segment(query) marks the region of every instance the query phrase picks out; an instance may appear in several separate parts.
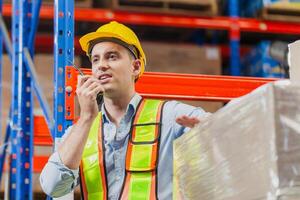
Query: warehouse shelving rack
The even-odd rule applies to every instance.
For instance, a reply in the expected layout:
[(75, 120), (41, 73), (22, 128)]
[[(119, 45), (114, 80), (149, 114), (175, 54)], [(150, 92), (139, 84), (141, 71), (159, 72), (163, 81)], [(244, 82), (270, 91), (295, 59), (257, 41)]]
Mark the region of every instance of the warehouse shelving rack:
[[(20, 200), (33, 199), (32, 186), (33, 158), (33, 127), (34, 119), (32, 111), (33, 97), (33, 90), (39, 101), (45, 117), (48, 128), (51, 132), (52, 138), (60, 138), (63, 134), (66, 127), (72, 124), (71, 120), (65, 120), (64, 99), (64, 85), (65, 87), (64, 79), (66, 60), (73, 60), (73, 45), (74, 19), (73, 15), (74, 9), (74, 2), (68, 1), (55, 1), (54, 17), (55, 21), (54, 52), (54, 72), (55, 76), (54, 81), (55, 86), (54, 97), (55, 101), (54, 105), (56, 108), (52, 117), (48, 106), (37, 82), (37, 77), (33, 63), (34, 41), (40, 12), (41, 0), (33, 1), (28, 0), (22, 1), (13, 0), (11, 9), (12, 23), (12, 30), (11, 43), (9, 37), (4, 37), (4, 42), (7, 51), (12, 62), (12, 103), (10, 113), (11, 118), (7, 128), (7, 132), (1, 154), (0, 163), (2, 173), (8, 143), (12, 149), (9, 156), (9, 199), (15, 199)], [(8, 32), (4, 24), (3, 18), (1, 14), (1, 30), (2, 34), (7, 36)]]
[[(179, 27), (202, 28), (230, 31), (231, 57), (231, 71), (232, 75), (238, 75), (239, 45), (240, 31), (257, 32), (269, 32), (287, 34), (300, 34), (300, 24), (265, 21), (261, 21), (253, 19), (243, 19), (238, 17), (236, 9), (231, 9), (231, 17), (214, 17), (208, 18), (136, 13), (98, 9), (76, 8), (74, 13), (74, 2), (55, 0), (54, 7), (41, 7), (41, 0), (32, 1), (28, 0), (21, 1), (13, 0), (12, 4), (3, 5), (2, 16), (12, 16), (12, 47), (10, 44), (5, 26), (1, 25), (2, 36), (0, 42), (4, 42), (6, 49), (12, 60), (13, 81), (11, 116), (11, 120), (7, 128), (7, 136), (4, 143), (11, 142), (9, 191), (10, 199), (32, 199), (32, 180), (31, 176), (34, 166), (40, 169), (47, 158), (38, 156), (33, 163), (33, 128), (38, 131), (38, 127), (45, 132), (52, 135), (53, 141), (59, 140), (67, 127), (71, 125), (74, 118), (74, 109), (72, 99), (74, 100), (74, 93), (66, 93), (65, 87), (70, 86), (75, 92), (76, 82), (76, 71), (69, 66), (68, 60), (74, 60), (74, 21), (85, 21), (104, 22), (115, 20), (128, 24)], [(227, 101), (245, 94), (259, 86), (275, 79), (246, 78), (240, 77), (194, 75), (185, 74), (146, 73), (137, 84), (137, 91), (146, 97), (203, 100)], [(54, 86), (54, 113), (52, 117), (47, 104), (39, 87), (32, 60), (34, 49), (34, 41), (38, 19), (54, 19)], [(32, 113), (32, 100), (33, 90), (39, 99), (45, 117), (34, 117)], [(35, 140), (35, 144), (51, 144), (51, 139), (46, 137)], [(5, 158), (5, 148), (3, 149), (0, 160), (2, 168)], [(231, 6), (237, 8), (237, 0), (231, 0)]]

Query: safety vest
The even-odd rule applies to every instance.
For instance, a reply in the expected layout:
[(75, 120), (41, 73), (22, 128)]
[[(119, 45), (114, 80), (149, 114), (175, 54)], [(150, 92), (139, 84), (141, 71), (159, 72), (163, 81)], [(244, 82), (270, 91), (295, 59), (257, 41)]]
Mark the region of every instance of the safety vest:
[[(142, 99), (138, 107), (132, 124), (127, 147), (125, 169), (125, 176), (122, 191), (120, 195), (120, 199), (133, 200), (137, 199), (142, 200), (153, 200), (157, 199), (157, 172), (159, 145), (161, 126), (162, 109), (164, 102), (159, 100)], [(106, 200), (108, 196), (107, 180), (105, 166), (105, 158), (103, 138), (102, 113), (99, 113), (93, 123), (84, 149), (80, 168), (81, 186), (84, 200)]]

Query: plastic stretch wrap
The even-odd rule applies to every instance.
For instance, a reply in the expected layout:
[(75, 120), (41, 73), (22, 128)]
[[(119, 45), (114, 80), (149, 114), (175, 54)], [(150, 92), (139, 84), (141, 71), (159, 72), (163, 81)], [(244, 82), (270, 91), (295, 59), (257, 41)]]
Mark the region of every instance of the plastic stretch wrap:
[(282, 81), (262, 86), (250, 94), (232, 101), (189, 132), (174, 141), (174, 182), (176, 199), (215, 200), (296, 200), (300, 200), (300, 85), (293, 85), (288, 81)]

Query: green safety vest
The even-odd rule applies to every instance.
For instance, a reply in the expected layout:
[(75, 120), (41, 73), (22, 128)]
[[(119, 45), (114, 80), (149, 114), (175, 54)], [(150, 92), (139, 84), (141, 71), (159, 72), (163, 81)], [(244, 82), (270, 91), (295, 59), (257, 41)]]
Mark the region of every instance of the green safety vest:
[[(157, 199), (157, 170), (160, 134), (161, 128), (162, 109), (164, 102), (159, 100), (143, 99), (138, 106), (137, 111), (132, 124), (127, 146), (125, 170), (125, 177), (120, 199), (139, 200), (153, 200)], [(84, 200), (106, 200), (108, 195), (107, 186), (107, 180), (105, 168), (105, 159), (103, 137), (102, 115), (100, 112), (93, 123), (83, 152), (80, 170), (81, 184)]]

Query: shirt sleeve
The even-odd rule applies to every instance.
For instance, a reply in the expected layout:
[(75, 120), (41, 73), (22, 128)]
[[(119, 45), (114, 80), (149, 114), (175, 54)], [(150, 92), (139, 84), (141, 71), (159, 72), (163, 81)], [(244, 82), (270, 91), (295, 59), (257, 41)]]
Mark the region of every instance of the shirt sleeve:
[[(74, 189), (79, 183), (79, 169), (75, 169), (75, 170), (70, 169), (63, 164), (59, 155), (57, 151), (55, 151), (50, 157), (43, 169), (40, 176), (40, 183), (43, 190), (46, 194), (52, 197), (60, 197), (65, 195), (69, 193), (74, 190)], [(62, 140), (66, 137), (70, 131), (71, 127), (66, 130), (66, 132)]]
[(201, 122), (201, 118), (203, 118), (209, 115), (210, 115), (210, 113), (205, 111), (201, 108), (200, 107), (196, 107), (186, 104), (176, 101), (169, 101), (171, 102), (167, 102), (164, 109), (164, 115), (166, 115), (169, 117), (166, 117), (172, 120), (169, 123), (172, 127), (174, 133), (175, 138), (177, 138), (179, 137), (186, 132), (190, 130), (190, 128), (179, 125), (181, 124), (176, 123), (176, 118), (181, 116), (184, 115), (191, 117), (198, 117), (200, 120)]

